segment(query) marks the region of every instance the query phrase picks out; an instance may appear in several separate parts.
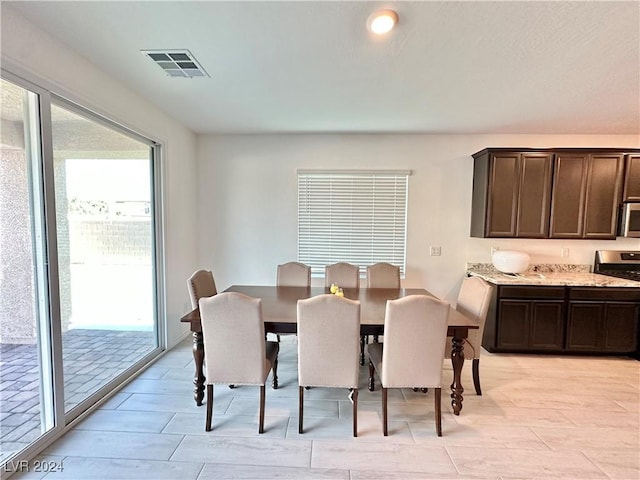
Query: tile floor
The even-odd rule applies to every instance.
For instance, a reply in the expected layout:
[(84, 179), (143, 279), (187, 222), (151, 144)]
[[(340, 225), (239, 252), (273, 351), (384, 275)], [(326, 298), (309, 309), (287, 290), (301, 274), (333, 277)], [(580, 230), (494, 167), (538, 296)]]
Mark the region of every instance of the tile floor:
[[(279, 369), (280, 389), (267, 391), (265, 434), (257, 434), (258, 389), (254, 387), (215, 387), (214, 431), (204, 432), (205, 407), (196, 407), (192, 399), (192, 361), (190, 340), (186, 340), (145, 371), (88, 418), (47, 449), (40, 458), (64, 467), (62, 472), (20, 474), (11, 478), (82, 479), (287, 479), (531, 479), (589, 479), (594, 478), (639, 479), (640, 361), (623, 358), (483, 354), (481, 362), (482, 397), (474, 394), (468, 364), (464, 368), (463, 381), (467, 389), (461, 416), (453, 416), (447, 396), (443, 396), (443, 437), (436, 437), (433, 422), (433, 395), (404, 390), (390, 393), (390, 435), (386, 438), (381, 434), (380, 391), (369, 393), (366, 388), (367, 369), (362, 366), (359, 408), (359, 438), (351, 438), (351, 408), (346, 391), (314, 388), (306, 393), (304, 435), (297, 434), (296, 337), (288, 336), (282, 338)], [(451, 377), (451, 369), (446, 363), (445, 380)]]

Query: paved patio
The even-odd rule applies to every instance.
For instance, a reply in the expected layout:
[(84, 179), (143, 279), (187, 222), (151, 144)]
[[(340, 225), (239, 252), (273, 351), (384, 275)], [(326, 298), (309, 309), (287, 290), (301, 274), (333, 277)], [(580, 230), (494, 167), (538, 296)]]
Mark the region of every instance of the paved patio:
[[(92, 393), (124, 370), (155, 347), (154, 332), (77, 329), (63, 333), (63, 356), (65, 380), (65, 410), (68, 411)], [(40, 377), (36, 345), (0, 344), (0, 462), (38, 438), (41, 433), (40, 408)]]

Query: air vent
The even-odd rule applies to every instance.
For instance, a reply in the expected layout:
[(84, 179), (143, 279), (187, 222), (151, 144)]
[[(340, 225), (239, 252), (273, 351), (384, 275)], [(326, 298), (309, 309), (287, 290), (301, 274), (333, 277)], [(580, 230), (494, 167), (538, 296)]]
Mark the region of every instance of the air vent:
[(149, 58), (158, 65), (168, 76), (173, 77), (193, 78), (194, 77), (210, 77), (207, 73), (194, 57), (189, 50), (141, 50), (141, 53)]

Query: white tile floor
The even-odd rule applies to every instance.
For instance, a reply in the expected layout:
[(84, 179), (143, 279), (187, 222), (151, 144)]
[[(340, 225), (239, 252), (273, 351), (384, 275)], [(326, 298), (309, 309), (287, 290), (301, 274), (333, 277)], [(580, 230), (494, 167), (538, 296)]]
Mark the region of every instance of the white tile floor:
[[(453, 416), (447, 394), (443, 396), (443, 438), (435, 436), (432, 392), (426, 395), (405, 390), (390, 393), (390, 435), (386, 438), (381, 434), (380, 392), (369, 393), (366, 388), (367, 367), (361, 367), (358, 439), (351, 436), (351, 408), (346, 391), (314, 388), (306, 392), (304, 435), (297, 434), (297, 385), (295, 336), (282, 338), (279, 369), (280, 389), (267, 389), (265, 434), (257, 434), (258, 389), (254, 387), (215, 387), (214, 431), (204, 432), (205, 407), (196, 407), (192, 397), (192, 362), (190, 341), (183, 342), (123, 389), (106, 404), (45, 451), (41, 457), (62, 464), (65, 470), (28, 478), (65, 479), (298, 479), (439, 479), (444, 478), (535, 479), (640, 478), (640, 361), (622, 358), (482, 354), (481, 366), (482, 396), (475, 396), (470, 376), (470, 364), (465, 365), (463, 380), (466, 390), (461, 416)], [(449, 384), (452, 368), (445, 362), (444, 377)]]

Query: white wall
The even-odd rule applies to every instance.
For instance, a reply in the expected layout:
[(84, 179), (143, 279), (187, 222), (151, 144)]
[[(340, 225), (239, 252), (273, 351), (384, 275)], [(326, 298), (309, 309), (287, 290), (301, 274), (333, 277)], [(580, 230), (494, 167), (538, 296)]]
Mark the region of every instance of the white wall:
[[(277, 264), (297, 259), (297, 168), (356, 169), (410, 169), (409, 192), (406, 287), (423, 287), (451, 301), (455, 298), (468, 261), (490, 262), (490, 246), (526, 250), (534, 263), (593, 263), (595, 249), (640, 249), (640, 240), (619, 238), (615, 241), (495, 239), (482, 239), (469, 237), (473, 167), (472, 154), (486, 147), (516, 146), (521, 147), (639, 147), (638, 136), (460, 135), (209, 135), (198, 137), (198, 170), (200, 213), (200, 263), (213, 269), (219, 289), (235, 284), (274, 284)], [(429, 257), (429, 245), (441, 245), (441, 257)], [(561, 258), (562, 247), (570, 248), (569, 258)]]
[(52, 37), (37, 28), (3, 3), (2, 8), (2, 48), (1, 52), (2, 67), (39, 85), (106, 116), (111, 119), (154, 140), (161, 142), (164, 148), (162, 163), (165, 199), (164, 207), (165, 247), (167, 343), (172, 346), (183, 337), (188, 328), (184, 325), (179, 324), (178, 320), (190, 306), (185, 280), (197, 268), (196, 175), (196, 137), (192, 132), (137, 95), (109, 77), (90, 62), (74, 53)]

